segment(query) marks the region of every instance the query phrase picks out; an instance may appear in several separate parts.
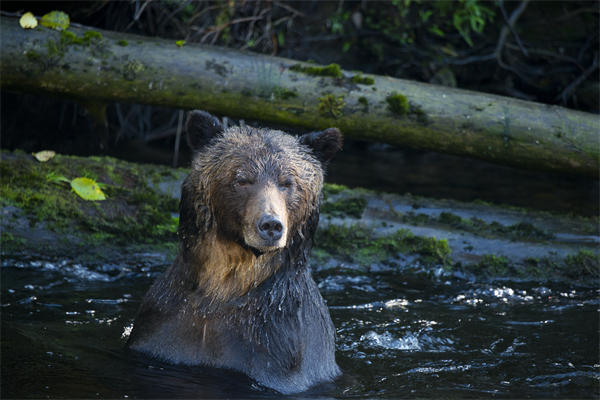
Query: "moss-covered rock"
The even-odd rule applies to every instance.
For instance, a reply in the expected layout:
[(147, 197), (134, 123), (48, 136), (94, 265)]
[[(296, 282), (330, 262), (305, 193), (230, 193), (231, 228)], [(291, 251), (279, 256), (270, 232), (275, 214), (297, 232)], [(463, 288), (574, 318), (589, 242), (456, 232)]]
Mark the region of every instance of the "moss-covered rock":
[[(594, 285), (600, 281), (600, 269), (598, 220), (483, 204), (394, 195), (326, 183), (323, 188), (324, 199), (320, 225), (316, 236), (312, 259), (315, 269), (339, 268), (356, 273), (378, 270), (410, 270), (424, 272), (438, 277), (442, 275), (484, 280), (507, 279), (568, 282), (573, 284)], [(188, 170), (125, 162), (108, 157), (74, 157), (58, 155), (43, 164), (29, 154), (2, 152), (0, 193), (1, 239), (3, 253), (49, 254), (94, 260), (119, 258), (126, 254), (158, 253), (173, 258), (179, 245), (177, 239), (179, 188)], [(61, 184), (58, 175), (70, 180), (79, 177), (88, 177), (102, 185), (109, 199), (102, 201), (88, 201), (81, 198), (66, 184)]]
[[(100, 245), (104, 243), (125, 245), (139, 242), (152, 243), (176, 242), (178, 199), (161, 191), (158, 185), (167, 178), (180, 179), (186, 172), (158, 166), (133, 164), (108, 157), (94, 157), (86, 158), (58, 155), (43, 164), (32, 156), (22, 153), (3, 153), (0, 168), (2, 179), (0, 187), (2, 208), (11, 207), (19, 212), (11, 214), (11, 218), (2, 222), (3, 230), (11, 235), (3, 237), (3, 251), (9, 250), (19, 237), (18, 231), (10, 229), (20, 220), (26, 220), (29, 230), (47, 230), (62, 236), (70, 235), (81, 239), (76, 242)], [(78, 196), (69, 185), (57, 183), (50, 178), (54, 176), (63, 176), (69, 179), (87, 176), (100, 184), (108, 198), (103, 201), (87, 201)]]

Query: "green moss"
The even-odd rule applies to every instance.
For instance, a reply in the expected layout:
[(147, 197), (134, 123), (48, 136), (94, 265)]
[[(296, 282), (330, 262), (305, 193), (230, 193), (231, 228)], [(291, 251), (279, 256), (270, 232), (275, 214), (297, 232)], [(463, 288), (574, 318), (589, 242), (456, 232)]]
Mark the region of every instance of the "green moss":
[(368, 104), (368, 99), (366, 97), (362, 96), (358, 98), (358, 102), (361, 104), (365, 105), (366, 107)]
[(373, 85), (374, 83), (374, 79), (370, 77), (363, 77), (360, 75), (356, 75), (351, 78), (351, 81), (356, 84)]
[(83, 43), (77, 43), (83, 39), (76, 37), (78, 36), (74, 33), (66, 30), (62, 30), (64, 31), (61, 31), (61, 42), (66, 45), (69, 45), (74, 43), (78, 44), (82, 44)]
[(276, 87), (273, 92), (273, 96), (275, 99), (282, 100), (287, 100), (298, 96), (297, 92), (280, 87)]
[(514, 241), (524, 237), (547, 240), (555, 238), (553, 234), (538, 228), (532, 224), (527, 222), (520, 222), (509, 226), (505, 226), (495, 221), (493, 221), (489, 224), (478, 218), (474, 217), (470, 219), (465, 219), (448, 212), (442, 212), (438, 218), (438, 222), (456, 229), (462, 230), (476, 234), (492, 234), (508, 238)]
[(343, 101), (344, 95), (336, 96), (332, 94), (328, 94), (318, 99), (319, 103), (319, 109), (322, 115), (326, 117), (337, 118), (342, 116), (343, 114), (342, 110), (346, 103)]
[(305, 73), (310, 75), (321, 76), (333, 77), (337, 78), (341, 78), (343, 75), (341, 71), (341, 67), (337, 64), (333, 63), (329, 65), (324, 67), (314, 67), (312, 66), (304, 67), (300, 64), (296, 64), (288, 69), (292, 71)]
[(439, 222), (453, 226), (459, 226), (463, 223), (463, 219), (460, 217), (456, 215), (452, 214), (448, 212), (442, 212), (438, 218)]
[(429, 120), (427, 114), (419, 107), (415, 107), (412, 111), (413, 114), (417, 116), (417, 121), (422, 124), (424, 125), (428, 125), (429, 124)]
[(26, 52), (26, 57), (31, 61), (32, 61), (36, 62), (41, 61), (42, 58), (40, 54), (36, 52), (30, 50)]
[(600, 254), (594, 254), (591, 250), (580, 249), (578, 253), (574, 255), (569, 255), (565, 257), (563, 266), (562, 267), (565, 275), (572, 277), (578, 277), (584, 275), (590, 275), (595, 278), (600, 278)]
[(102, 34), (99, 33), (99, 32), (91, 30), (89, 30), (84, 32), (83, 38), (89, 42), (90, 41), (95, 39), (100, 40), (104, 39), (103, 38)]
[(361, 218), (365, 208), (368, 202), (363, 198), (345, 198), (347, 199), (342, 199), (335, 202), (325, 202), (321, 207), (321, 212), (324, 214), (328, 214), (332, 216), (339, 217), (343, 217), (347, 216), (355, 218)]
[(145, 67), (142, 63), (137, 60), (130, 60), (123, 68), (123, 75), (126, 80), (132, 81), (136, 79), (138, 73), (144, 71)]
[(124, 47), (125, 47), (129, 45), (129, 42), (128, 41), (124, 39), (121, 39), (117, 41), (117, 45)]
[(395, 259), (399, 253), (412, 253), (421, 255), (421, 261), (426, 265), (432, 266), (441, 264), (448, 266), (450, 261), (449, 256), (451, 251), (447, 241), (415, 236), (409, 230), (399, 230), (394, 234), (382, 237), (376, 237), (372, 231), (358, 226), (343, 226), (332, 225), (317, 232), (315, 243), (320, 254), (321, 258), (332, 257), (346, 261), (357, 263), (363, 266), (368, 266), (375, 262), (387, 262)]
[(103, 36), (99, 33), (95, 31), (88, 31), (84, 32), (83, 37), (78, 37), (75, 33), (65, 30), (61, 31), (60, 45), (64, 50), (64, 47), (71, 45), (76, 45), (89, 46), (94, 41), (98, 41), (103, 39)]
[[(40, 163), (29, 155), (15, 155), (8, 157), (3, 156), (3, 160), (0, 165), (2, 201), (2, 205), (14, 205), (24, 211), (32, 227), (43, 221), (46, 228), (59, 233), (67, 233), (75, 235), (92, 235), (89, 240), (117, 240), (149, 238), (153, 241), (162, 240), (175, 240), (172, 213), (178, 211), (178, 201), (148, 186), (148, 182), (160, 180), (159, 167), (130, 164), (107, 157), (89, 158), (69, 157), (58, 155), (46, 163)], [(64, 176), (70, 179), (85, 175), (97, 177), (98, 182), (105, 185), (104, 191), (108, 196), (108, 200), (95, 202), (85, 201), (72, 192), (69, 185), (52, 183), (47, 178), (52, 175)]]
[(61, 57), (64, 55), (62, 47), (62, 45), (60, 49), (59, 46), (55, 41), (51, 39), (49, 39), (45, 44), (46, 49), (47, 47), (47, 56), (51, 58), (57, 56)]
[(404, 95), (394, 92), (386, 98), (388, 105), (389, 110), (393, 113), (402, 116), (408, 114), (409, 110), (409, 106), (408, 99)]
[(25, 244), (25, 240), (21, 238), (16, 238), (11, 234), (7, 232), (3, 232), (0, 236), (0, 242), (2, 245), (3, 249), (16, 247), (17, 249)]
[[(100, 41), (103, 37), (100, 33), (93, 31), (86, 31), (82, 37), (78, 37), (75, 33), (65, 30), (60, 31), (60, 38), (57, 42), (52, 39), (48, 39), (44, 46), (46, 49), (46, 54), (40, 54), (36, 52), (28, 51), (27, 58), (31, 61), (38, 62), (45, 69), (57, 66), (68, 50), (70, 46), (77, 45), (90, 47), (91, 53), (97, 56), (105, 56), (106, 50)], [(67, 65), (62, 67), (68, 68)]]
[(329, 183), (325, 183), (323, 184), (323, 188), (322, 190), (325, 197), (329, 195), (334, 195), (338, 194), (343, 191), (348, 189), (348, 187), (344, 185), (338, 184)]
[(471, 269), (475, 269), (480, 273), (492, 277), (503, 277), (508, 275), (509, 271), (509, 264), (507, 259), (503, 256), (497, 256), (494, 254), (485, 254), (482, 258), (477, 264), (471, 266)]

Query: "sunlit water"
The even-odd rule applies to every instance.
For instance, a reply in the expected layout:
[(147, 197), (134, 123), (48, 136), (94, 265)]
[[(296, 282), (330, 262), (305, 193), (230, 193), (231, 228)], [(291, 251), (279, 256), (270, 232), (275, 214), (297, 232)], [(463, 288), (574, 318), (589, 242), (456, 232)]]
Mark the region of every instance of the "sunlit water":
[[(600, 391), (598, 293), (596, 289), (532, 283), (476, 283), (460, 280), (392, 274), (351, 277), (321, 273), (316, 279), (329, 307), (337, 332), (337, 360), (345, 373), (341, 380), (300, 395), (299, 397), (464, 398), (598, 398)], [(82, 264), (66, 259), (3, 258), (2, 263), (2, 371), (2, 398), (241, 398), (265, 398), (282, 397), (273, 391), (260, 387), (244, 376), (226, 371), (168, 365), (126, 350), (123, 346), (141, 300), (153, 280), (167, 267), (162, 259), (149, 255), (144, 263), (121, 261), (114, 264)]]

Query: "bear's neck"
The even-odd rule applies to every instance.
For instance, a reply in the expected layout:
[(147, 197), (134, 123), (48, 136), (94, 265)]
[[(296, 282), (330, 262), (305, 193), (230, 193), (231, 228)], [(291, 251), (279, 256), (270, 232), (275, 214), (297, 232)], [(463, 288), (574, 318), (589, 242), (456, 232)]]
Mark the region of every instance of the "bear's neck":
[[(234, 241), (224, 241), (216, 235), (208, 233), (187, 255), (188, 262), (192, 258), (193, 263), (183, 262), (184, 265), (192, 265), (193, 270), (188, 272), (196, 275), (194, 280), (198, 282), (197, 293), (203, 298), (218, 303), (231, 301), (247, 294), (265, 283), (276, 274), (284, 272), (283, 269), (298, 268), (305, 268), (308, 251), (302, 246), (295, 246), (294, 243), (307, 243), (298, 236), (298, 240), (292, 240), (290, 245), (280, 250), (265, 253), (257, 257), (254, 252)], [(208, 248), (211, 252), (205, 252)]]

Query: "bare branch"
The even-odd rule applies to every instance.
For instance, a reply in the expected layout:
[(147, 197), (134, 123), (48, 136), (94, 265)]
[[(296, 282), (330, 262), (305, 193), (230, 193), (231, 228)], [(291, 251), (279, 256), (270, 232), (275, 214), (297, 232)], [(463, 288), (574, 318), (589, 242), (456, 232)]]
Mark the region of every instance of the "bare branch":
[(555, 101), (562, 99), (564, 105), (566, 102), (572, 95), (579, 85), (585, 81), (587, 77), (598, 68), (598, 53), (595, 53), (594, 60), (591, 66), (587, 69), (566, 88), (557, 96), (556, 95)]
[(498, 0), (498, 4), (500, 8), (507, 26), (508, 26), (521, 50), (523, 54), (527, 57), (529, 56), (528, 53), (520, 39), (520, 38), (515, 29), (513, 25), (515, 25), (510, 23), (509, 19), (503, 4), (503, 0)]
[(297, 10), (290, 6), (285, 4), (278, 1), (273, 1), (272, 3), (293, 13), (298, 16), (303, 17), (305, 17), (305, 14)]

